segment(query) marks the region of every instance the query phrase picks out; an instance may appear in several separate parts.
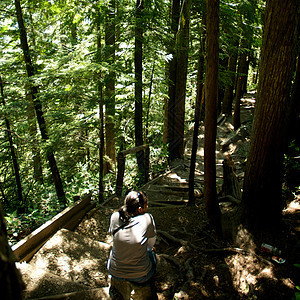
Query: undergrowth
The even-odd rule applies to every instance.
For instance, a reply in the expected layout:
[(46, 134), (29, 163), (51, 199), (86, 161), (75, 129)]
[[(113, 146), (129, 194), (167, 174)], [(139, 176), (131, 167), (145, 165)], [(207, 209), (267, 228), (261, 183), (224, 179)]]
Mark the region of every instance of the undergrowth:
[[(26, 213), (18, 215), (16, 207), (13, 201), (7, 205), (3, 202), (3, 207), (5, 214), (9, 243), (14, 244), (29, 234), (34, 230), (63, 210), (63, 208), (58, 201), (52, 184), (48, 183), (43, 185), (39, 183), (33, 183), (26, 197)], [(74, 196), (82, 196), (88, 193), (92, 193), (96, 202), (99, 188), (99, 174), (95, 174), (95, 169), (86, 164), (81, 164), (76, 167), (79, 171), (66, 181), (64, 186), (68, 205), (74, 204)], [(136, 159), (135, 155), (129, 155), (126, 159), (126, 166), (123, 191), (125, 192), (131, 189), (138, 189), (140, 184), (140, 176), (137, 169)], [(160, 148), (155, 148), (151, 147), (150, 152), (150, 178), (151, 178), (166, 168), (168, 163), (168, 152), (165, 145)], [(116, 171), (105, 175), (103, 179), (104, 191), (104, 199), (114, 194), (116, 187)]]

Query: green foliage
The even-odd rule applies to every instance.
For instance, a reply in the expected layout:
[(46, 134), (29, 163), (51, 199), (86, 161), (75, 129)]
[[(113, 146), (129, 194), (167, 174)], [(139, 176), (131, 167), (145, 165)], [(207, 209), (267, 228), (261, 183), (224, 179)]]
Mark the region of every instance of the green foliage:
[[(54, 152), (68, 202), (72, 203), (73, 197), (91, 191), (97, 195), (99, 181), (100, 111), (99, 107), (105, 87), (105, 77), (111, 70), (116, 73), (115, 93), (115, 112), (114, 116), (116, 151), (127, 149), (134, 146), (134, 26), (135, 2), (124, 0), (118, 2), (115, 14), (116, 34), (115, 59), (104, 60), (105, 48), (105, 30), (109, 1), (78, 1), (61, 0), (45, 1), (30, 0), (21, 1), (30, 51), (36, 74), (28, 80), (23, 56), (13, 2), (6, 0), (1, 0), (0, 5), (0, 50), (2, 54), (0, 58), (0, 72), (4, 85), (4, 96), (7, 106), (0, 105), (0, 188), (1, 202), (6, 213), (10, 234), (21, 237), (21, 228), (34, 228), (58, 212), (61, 208), (58, 203), (46, 157), (47, 149), (51, 148)], [(166, 167), (168, 162), (167, 146), (162, 143), (164, 124), (164, 107), (168, 93), (167, 65), (171, 58), (170, 43), (174, 37), (170, 30), (170, 1), (162, 0), (146, 1), (143, 13), (144, 32), (143, 41), (143, 119), (145, 130), (145, 141), (151, 143), (150, 172), (154, 176)], [(253, 1), (235, 1), (221, 3), (220, 57), (224, 63), (220, 70), (220, 86), (224, 86), (229, 78), (225, 63), (231, 53), (238, 50), (233, 44), (233, 37), (239, 38), (252, 33), (254, 49), (258, 47), (261, 27), (260, 12), (254, 5)], [(203, 23), (205, 10), (205, 0), (192, 3), (188, 75), (186, 99), (186, 121), (193, 120), (197, 80), (198, 54), (204, 51), (203, 36), (205, 28)], [(16, 216), (18, 200), (12, 162), (3, 117), (6, 113), (10, 123), (19, 165), (23, 191), (27, 211), (26, 215)], [(35, 84), (38, 89), (37, 98), (41, 101), (49, 136), (48, 142), (42, 141), (30, 100), (27, 96), (29, 83)], [(136, 159), (134, 155), (126, 160), (125, 189), (137, 187), (140, 176), (137, 171)], [(103, 177), (105, 198), (115, 192), (116, 172), (110, 172)], [(43, 183), (37, 182), (34, 168), (34, 159), (38, 153), (41, 160)], [(107, 104), (108, 99), (102, 99)]]

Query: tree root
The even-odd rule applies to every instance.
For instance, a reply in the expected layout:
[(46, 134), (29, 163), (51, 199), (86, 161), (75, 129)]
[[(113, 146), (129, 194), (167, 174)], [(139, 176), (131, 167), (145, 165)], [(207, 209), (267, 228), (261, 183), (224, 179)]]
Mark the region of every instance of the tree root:
[(172, 256), (165, 254), (159, 254), (159, 256), (158, 254), (159, 258), (163, 258), (171, 262), (180, 270), (182, 269), (182, 265), (179, 261), (179, 260)]
[(175, 243), (181, 244), (183, 246), (190, 247), (194, 249), (197, 249), (198, 247), (190, 243), (189, 242), (182, 239), (175, 238), (174, 236), (165, 231), (159, 230), (157, 230), (157, 233), (164, 236), (166, 238), (171, 241)]
[(218, 200), (220, 202), (231, 202), (235, 204), (240, 205), (241, 202), (242, 201), (230, 195), (226, 195), (226, 196), (219, 197)]

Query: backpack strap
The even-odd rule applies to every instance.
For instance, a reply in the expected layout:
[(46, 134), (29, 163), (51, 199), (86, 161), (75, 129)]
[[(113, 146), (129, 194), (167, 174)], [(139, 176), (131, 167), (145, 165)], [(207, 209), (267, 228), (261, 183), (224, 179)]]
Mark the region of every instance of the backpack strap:
[(121, 229), (125, 227), (125, 226), (129, 224), (129, 221), (128, 221), (124, 223), (114, 230), (112, 233), (113, 236)]

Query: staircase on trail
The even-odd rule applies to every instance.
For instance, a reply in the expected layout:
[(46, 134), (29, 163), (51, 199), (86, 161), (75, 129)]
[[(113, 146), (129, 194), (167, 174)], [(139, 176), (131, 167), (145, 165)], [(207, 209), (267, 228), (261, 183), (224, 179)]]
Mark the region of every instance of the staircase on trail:
[[(26, 285), (25, 296), (26, 299), (109, 299), (108, 288), (109, 283), (108, 274), (106, 267), (108, 255), (112, 245), (111, 235), (106, 234), (109, 226), (110, 215), (122, 205), (123, 200), (116, 197), (111, 199), (103, 205), (90, 210), (76, 227), (69, 226), (68, 222), (60, 227), (60, 228), (32, 257), (29, 262), (21, 262), (16, 265), (21, 272)], [(167, 208), (184, 207), (188, 200), (188, 185), (186, 177), (188, 171), (182, 160), (174, 168), (167, 171), (148, 183), (142, 188), (147, 194), (149, 198), (149, 212), (154, 214), (158, 213), (161, 208)], [(172, 282), (172, 277), (176, 277), (176, 269), (166, 266), (167, 262), (163, 262), (166, 272), (160, 280), (166, 286)]]
[[(35, 253), (30, 261), (17, 263), (26, 285), (25, 299), (109, 299), (108, 289), (109, 281), (106, 266), (108, 255), (112, 245), (111, 236), (107, 234), (111, 214), (122, 205), (123, 200), (116, 197), (102, 205), (91, 209), (76, 227), (62, 224), (54, 235), (46, 241), (42, 247)], [(147, 193), (149, 200), (149, 212), (157, 216), (161, 216), (161, 221), (156, 224), (163, 228), (163, 217), (172, 218), (176, 208), (185, 208), (188, 201), (188, 187), (191, 141), (191, 135), (187, 134), (185, 160), (177, 160), (169, 169), (146, 184), (141, 188)], [(243, 142), (235, 148), (231, 148), (231, 143), (227, 141), (228, 135), (233, 133), (233, 128), (223, 120), (219, 121), (224, 123), (218, 127), (217, 168), (217, 185), (221, 189), (222, 181), (222, 161), (228, 153), (234, 155), (243, 148)], [(197, 157), (195, 177), (195, 188), (201, 196), (204, 181), (203, 164), (203, 137), (200, 133)], [(172, 285), (176, 285), (172, 278), (178, 280), (178, 269), (162, 264), (165, 273), (160, 279), (160, 284), (166, 289), (172, 289)], [(237, 172), (242, 172), (241, 163)], [(181, 210), (177, 214), (180, 216)], [(229, 144), (224, 146), (225, 142)], [(247, 109), (245, 101), (245, 109)], [(248, 109), (252, 110), (252, 106)], [(171, 228), (164, 229), (171, 230)]]

